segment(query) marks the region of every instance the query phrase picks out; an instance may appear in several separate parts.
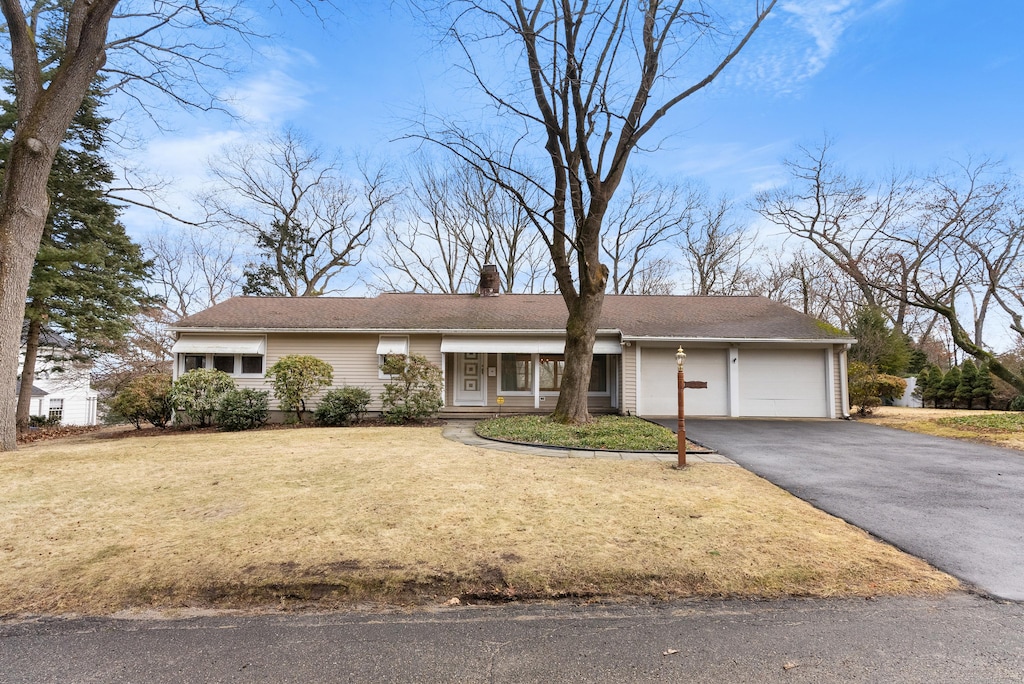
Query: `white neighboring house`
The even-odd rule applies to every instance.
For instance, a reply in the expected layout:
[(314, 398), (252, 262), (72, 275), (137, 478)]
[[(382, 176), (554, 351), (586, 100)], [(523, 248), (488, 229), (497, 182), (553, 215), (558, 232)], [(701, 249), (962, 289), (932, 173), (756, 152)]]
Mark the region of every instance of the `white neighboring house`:
[[(96, 425), (98, 421), (97, 409), (98, 392), (91, 388), (91, 365), (71, 361), (74, 357), (72, 345), (65, 337), (45, 329), (41, 332), (29, 415), (60, 419), (61, 425)], [(24, 340), (19, 356), (19, 373), (25, 361)]]

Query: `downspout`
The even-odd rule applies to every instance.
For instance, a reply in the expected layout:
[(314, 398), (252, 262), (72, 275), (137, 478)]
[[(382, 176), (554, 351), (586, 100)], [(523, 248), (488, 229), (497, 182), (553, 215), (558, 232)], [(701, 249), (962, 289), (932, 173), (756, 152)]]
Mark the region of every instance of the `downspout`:
[(850, 412), (848, 386), (848, 361), (847, 357), (851, 344), (847, 343), (840, 353), (840, 370), (842, 409), (844, 420), (851, 420)]

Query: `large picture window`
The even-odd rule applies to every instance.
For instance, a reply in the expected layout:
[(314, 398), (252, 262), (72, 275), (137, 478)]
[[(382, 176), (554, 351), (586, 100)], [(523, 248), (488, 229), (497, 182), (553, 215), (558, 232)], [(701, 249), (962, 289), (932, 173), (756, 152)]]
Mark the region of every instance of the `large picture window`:
[(539, 355), (540, 378), (540, 382), (539, 386), (541, 391), (559, 391), (565, 365), (564, 355)]
[(533, 357), (529, 354), (507, 354), (501, 354), (501, 392), (527, 392), (532, 391), (533, 365)]
[[(539, 355), (506, 353), (500, 355), (501, 367), (501, 376), (500, 391), (505, 392), (529, 392), (533, 390), (533, 364), (535, 358), (539, 368), (539, 390), (543, 392), (557, 392), (560, 388), (565, 369), (564, 354), (545, 354)], [(608, 354), (595, 354), (593, 358), (590, 383), (588, 391), (594, 393), (608, 393)]]

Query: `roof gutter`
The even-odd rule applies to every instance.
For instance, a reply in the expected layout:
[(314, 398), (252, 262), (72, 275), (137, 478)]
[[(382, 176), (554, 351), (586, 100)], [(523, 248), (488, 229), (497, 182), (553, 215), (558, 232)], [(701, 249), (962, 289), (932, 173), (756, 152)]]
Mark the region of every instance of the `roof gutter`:
[[(289, 334), (301, 333), (306, 334), (392, 334), (403, 335), (414, 334), (522, 336), (551, 335), (566, 335), (566, 328), (550, 329), (535, 329), (441, 328), (368, 328), (364, 329), (350, 328), (237, 328), (215, 327), (188, 327), (168, 326), (168, 330), (173, 333), (218, 334), (247, 334), (251, 335), (276, 333)], [(621, 335), (618, 329), (598, 329), (597, 335), (605, 336), (612, 335)]]
[(800, 344), (818, 345), (823, 344), (844, 344), (849, 345), (856, 342), (856, 338), (726, 338), (704, 337), (672, 336), (629, 336), (623, 335), (623, 342), (665, 342), (673, 344), (689, 342), (737, 344), (745, 343)]

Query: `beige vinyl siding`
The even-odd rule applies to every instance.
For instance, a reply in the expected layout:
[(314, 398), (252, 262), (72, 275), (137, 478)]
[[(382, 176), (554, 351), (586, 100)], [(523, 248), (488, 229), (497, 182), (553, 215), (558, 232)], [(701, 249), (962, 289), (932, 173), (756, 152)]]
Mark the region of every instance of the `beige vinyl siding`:
[(637, 375), (636, 356), (636, 342), (631, 345), (623, 347), (621, 370), (621, 392), (620, 411), (624, 414), (636, 415), (637, 411), (636, 398), (636, 379)]
[(833, 361), (833, 379), (835, 391), (834, 402), (836, 407), (835, 416), (841, 418), (844, 414), (843, 399), (842, 394), (843, 388), (842, 377), (841, 354), (844, 347), (834, 346), (831, 352)]
[[(370, 411), (380, 411), (380, 396), (387, 381), (379, 377), (377, 350), (380, 335), (374, 334), (272, 334), (267, 335), (267, 368), (289, 354), (311, 355), (321, 359), (333, 367), (333, 389), (345, 386), (357, 386), (369, 390), (371, 394)], [(410, 335), (410, 353), (426, 357), (430, 362), (440, 365), (440, 335)], [(263, 381), (259, 388), (270, 389), (269, 382)], [(277, 403), (272, 399), (272, 408), (277, 408)]]

